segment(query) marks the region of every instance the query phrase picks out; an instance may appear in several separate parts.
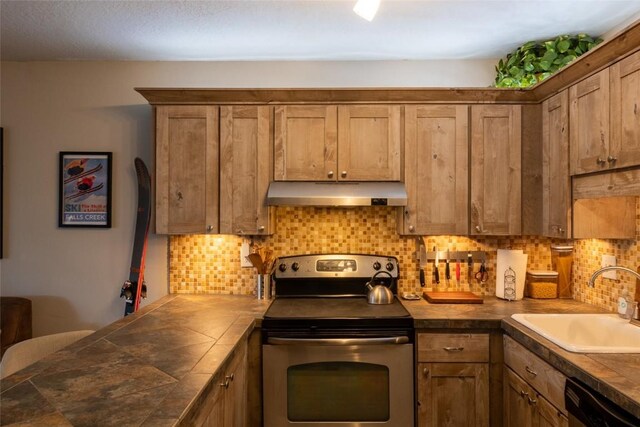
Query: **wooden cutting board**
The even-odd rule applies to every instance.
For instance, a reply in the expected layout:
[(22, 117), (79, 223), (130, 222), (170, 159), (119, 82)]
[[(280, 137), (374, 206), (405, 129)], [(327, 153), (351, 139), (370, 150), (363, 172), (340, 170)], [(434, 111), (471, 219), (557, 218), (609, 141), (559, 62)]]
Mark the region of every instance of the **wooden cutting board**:
[(423, 294), (424, 298), (429, 302), (435, 304), (483, 304), (483, 298), (472, 293), (473, 292), (463, 291), (458, 292), (456, 291), (441, 292), (433, 291), (424, 291)]

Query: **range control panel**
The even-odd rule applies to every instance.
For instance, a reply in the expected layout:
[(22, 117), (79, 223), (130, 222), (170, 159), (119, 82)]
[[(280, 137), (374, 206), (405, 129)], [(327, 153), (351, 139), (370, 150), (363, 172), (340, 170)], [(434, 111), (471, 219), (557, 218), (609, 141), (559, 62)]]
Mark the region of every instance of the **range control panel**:
[(276, 279), (303, 278), (369, 278), (379, 271), (386, 271), (394, 279), (398, 278), (398, 259), (390, 256), (350, 254), (324, 254), (322, 255), (302, 255), (282, 257), (276, 261), (274, 275)]

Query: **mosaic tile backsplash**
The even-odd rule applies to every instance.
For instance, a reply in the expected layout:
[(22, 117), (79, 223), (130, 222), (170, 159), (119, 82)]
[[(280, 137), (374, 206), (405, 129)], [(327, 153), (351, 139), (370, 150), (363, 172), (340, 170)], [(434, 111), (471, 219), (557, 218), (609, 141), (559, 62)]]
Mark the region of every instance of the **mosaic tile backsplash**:
[[(255, 238), (255, 242), (274, 251), (275, 255), (323, 253), (371, 253), (397, 256), (401, 267), (399, 291), (420, 291), (418, 262), (416, 257), (417, 243), (414, 237), (399, 236), (396, 232), (396, 209), (391, 207), (333, 208), (291, 207), (278, 207), (276, 213), (278, 221), (276, 231), (272, 236)], [(169, 237), (170, 293), (216, 293), (250, 295), (255, 291), (255, 269), (240, 267), (241, 238), (228, 235), (187, 235)], [(551, 245), (572, 243), (568, 241), (535, 236), (469, 238), (457, 236), (425, 236), (426, 248), (456, 251), (479, 250), (488, 252), (487, 265), (490, 279), (484, 284), (478, 283), (474, 278), (468, 279), (466, 264), (461, 263), (461, 282), (456, 284), (455, 277), (446, 285), (444, 278), (444, 263), (440, 264), (441, 284), (436, 286), (432, 281), (432, 264), (425, 268), (426, 290), (469, 290), (479, 295), (495, 295), (495, 270), (497, 249), (521, 249), (529, 255), (527, 269), (551, 269)], [(575, 241), (573, 272), (575, 298), (612, 311), (620, 292), (625, 286), (633, 296), (636, 281), (624, 273), (618, 275), (618, 280), (598, 279), (594, 289), (587, 288), (586, 283), (592, 272), (600, 266), (601, 254), (614, 254), (617, 258), (618, 264), (635, 268), (639, 265), (638, 242), (640, 235), (634, 240), (585, 240)], [(640, 231), (640, 201), (637, 207), (637, 224)], [(451, 264), (452, 276), (455, 267)], [(479, 268), (476, 263), (474, 273)]]

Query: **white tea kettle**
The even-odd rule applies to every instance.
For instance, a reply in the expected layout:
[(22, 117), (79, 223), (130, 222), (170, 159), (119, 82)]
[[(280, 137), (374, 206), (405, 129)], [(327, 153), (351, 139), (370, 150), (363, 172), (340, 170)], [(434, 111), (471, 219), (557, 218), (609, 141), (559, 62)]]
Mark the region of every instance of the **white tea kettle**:
[(370, 281), (364, 285), (369, 289), (367, 297), (369, 304), (389, 304), (393, 303), (393, 299), (394, 297), (392, 291), (388, 287), (383, 284), (374, 285), (374, 282), (377, 276), (383, 273), (388, 275), (392, 279), (392, 275), (386, 271), (379, 271), (373, 275)]

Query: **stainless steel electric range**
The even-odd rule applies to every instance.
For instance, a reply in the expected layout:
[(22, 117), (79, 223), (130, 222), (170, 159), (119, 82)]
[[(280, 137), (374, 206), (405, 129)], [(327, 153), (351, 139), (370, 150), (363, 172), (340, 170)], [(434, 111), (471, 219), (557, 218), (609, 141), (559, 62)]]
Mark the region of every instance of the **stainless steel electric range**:
[(300, 426), (390, 426), (405, 427), (414, 425), (413, 382), (414, 375), (413, 348), (414, 335), (412, 318), (395, 296), (391, 304), (377, 305), (367, 303), (367, 284), (378, 271), (386, 271), (390, 274), (378, 277), (396, 294), (399, 269), (397, 258), (390, 256), (339, 254), (289, 256), (278, 259), (273, 277), (275, 285), (275, 300), (266, 313), (262, 324), (263, 344), (263, 393), (264, 423), (265, 427)]

